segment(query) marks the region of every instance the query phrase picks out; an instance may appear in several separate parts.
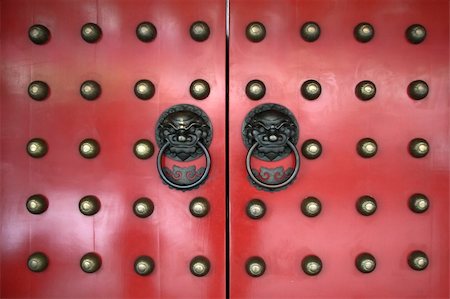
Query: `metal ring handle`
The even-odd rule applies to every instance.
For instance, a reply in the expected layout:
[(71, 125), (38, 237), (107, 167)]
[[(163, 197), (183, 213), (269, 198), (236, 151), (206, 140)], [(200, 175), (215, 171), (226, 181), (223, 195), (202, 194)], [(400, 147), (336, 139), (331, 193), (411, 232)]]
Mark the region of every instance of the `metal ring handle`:
[(253, 173), (251, 167), (251, 157), (258, 144), (257, 142), (252, 145), (247, 154), (246, 159), (246, 166), (247, 172), (250, 177), (255, 183), (261, 187), (269, 189), (276, 189), (284, 187), (291, 183), (295, 178), (299, 172), (300, 164), (300, 160), (299, 153), (296, 147), (291, 141), (287, 140), (287, 143), (293, 152), (295, 156), (295, 167), (293, 172), (289, 178), (281, 183), (277, 184), (267, 184), (257, 179)]
[(205, 181), (208, 176), (211, 166), (211, 158), (209, 153), (206, 147), (199, 141), (198, 144), (204, 153), (206, 160), (206, 168), (202, 176), (198, 180), (191, 184), (187, 185), (180, 185), (173, 182), (166, 177), (162, 169), (162, 158), (165, 151), (170, 144), (169, 142), (166, 142), (161, 148), (158, 153), (157, 160), (157, 165), (158, 173), (165, 183), (174, 188), (184, 190), (192, 189), (200, 185)]

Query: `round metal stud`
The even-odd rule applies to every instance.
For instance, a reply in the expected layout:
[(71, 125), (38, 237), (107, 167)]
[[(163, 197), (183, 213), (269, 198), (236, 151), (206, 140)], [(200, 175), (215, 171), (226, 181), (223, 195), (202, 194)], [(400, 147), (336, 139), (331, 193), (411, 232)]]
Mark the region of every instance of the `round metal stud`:
[(148, 22), (142, 22), (137, 26), (136, 31), (136, 35), (139, 40), (143, 42), (150, 42), (154, 40), (156, 38), (157, 34), (157, 30), (155, 26), (152, 23)]
[(89, 159), (95, 158), (100, 152), (100, 147), (99, 143), (95, 140), (90, 138), (86, 139), (85, 139), (80, 143), (79, 147), (79, 151), (82, 157)]
[(140, 139), (134, 144), (134, 148), (133, 150), (136, 157), (143, 160), (148, 159), (154, 154), (154, 146), (150, 140), (144, 139)]
[(310, 139), (305, 141), (302, 145), (302, 149), (301, 150), (304, 157), (311, 160), (318, 158), (321, 155), (322, 151), (322, 146), (320, 142), (314, 139)]
[(376, 155), (378, 148), (377, 144), (374, 139), (368, 138), (362, 138), (357, 144), (357, 151), (360, 156), (364, 158), (370, 158)]
[(311, 276), (318, 275), (321, 271), (323, 267), (323, 265), (321, 259), (317, 256), (313, 255), (309, 255), (304, 258), (301, 263), (302, 269), (304, 273)]
[(206, 22), (201, 21), (197, 21), (192, 24), (190, 28), (190, 34), (193, 40), (200, 42), (207, 40), (210, 34), (210, 29)]
[(247, 205), (246, 210), (247, 216), (253, 219), (259, 219), (263, 217), (265, 215), (266, 211), (266, 206), (264, 202), (258, 199), (252, 199)]
[(48, 267), (49, 261), (48, 257), (43, 253), (41, 252), (35, 252), (29, 256), (27, 263), (28, 269), (34, 272), (41, 272), (45, 270)]
[(365, 43), (369, 41), (373, 38), (375, 33), (374, 29), (372, 25), (368, 23), (359, 23), (354, 29), (354, 35), (357, 41), (358, 40), (360, 42)]
[(409, 199), (408, 205), (411, 210), (412, 211), (416, 213), (423, 213), (428, 210), (430, 204), (429, 200), (425, 195), (417, 193), (418, 194), (413, 194)]
[(358, 83), (355, 89), (355, 93), (358, 98), (363, 101), (367, 101), (371, 99), (375, 96), (376, 92), (376, 87), (374, 83), (370, 81), (365, 80)]
[(315, 217), (319, 215), (321, 211), (322, 207), (320, 200), (314, 197), (307, 197), (302, 201), (301, 206), (301, 210), (304, 215), (308, 217)]
[(155, 92), (155, 87), (153, 83), (151, 81), (143, 79), (144, 80), (140, 80), (135, 84), (134, 89), (135, 96), (142, 100), (146, 100), (150, 99), (154, 96)]
[(264, 260), (260, 257), (254, 256), (255, 257), (250, 257), (247, 261), (245, 266), (247, 274), (253, 277), (259, 277), (263, 275), (266, 269), (266, 265)]
[(42, 81), (32, 81), (28, 87), (28, 93), (31, 98), (37, 101), (41, 101), (44, 100), (48, 97), (50, 89), (49, 88), (48, 84)]
[(36, 158), (40, 158), (46, 155), (48, 151), (48, 145), (46, 141), (40, 138), (32, 138), (27, 144), (27, 152), (31, 157)]
[(87, 273), (93, 273), (99, 270), (101, 266), (102, 263), (101, 258), (97, 253), (93, 252), (89, 252), (82, 257), (80, 261), (80, 266), (83, 271)]
[(355, 261), (355, 265), (358, 270), (363, 273), (370, 273), (374, 271), (376, 267), (376, 260), (374, 256), (369, 253), (361, 253), (356, 257)]
[(48, 204), (48, 199), (44, 196), (40, 194), (35, 194), (31, 196), (30, 196), (27, 201), (26, 203), (26, 207), (29, 212), (33, 214), (41, 214), (45, 212), (48, 208), (49, 202)]
[(300, 34), (303, 39), (307, 42), (313, 42), (317, 40), (320, 36), (321, 31), (319, 26), (317, 23), (313, 22), (307, 22), (302, 25), (302, 26), (300, 30)]
[(30, 40), (34, 43), (38, 45), (42, 45), (47, 43), (49, 40), (51, 35), (49, 29), (43, 25), (37, 24), (30, 26), (28, 33)]
[(252, 100), (259, 100), (263, 98), (266, 92), (266, 88), (263, 82), (259, 80), (251, 80), (246, 86), (246, 96)]
[(408, 257), (408, 263), (410, 267), (414, 270), (419, 271), (426, 269), (429, 264), (429, 260), (427, 255), (422, 251), (412, 251)]
[(202, 100), (208, 97), (210, 93), (210, 87), (207, 81), (201, 79), (197, 79), (192, 82), (190, 86), (190, 93), (193, 98), (198, 100)]
[(377, 204), (375, 199), (371, 197), (366, 195), (359, 198), (356, 204), (356, 207), (359, 213), (364, 216), (369, 216), (375, 213), (377, 209)]
[(420, 138), (416, 138), (412, 140), (411, 140), (409, 144), (409, 151), (412, 156), (416, 158), (421, 158), (425, 157), (428, 153), (430, 149), (428, 142), (424, 139)]
[(98, 98), (100, 96), (101, 92), (101, 88), (100, 84), (95, 81), (91, 80), (88, 80), (83, 82), (80, 88), (80, 93), (83, 98), (87, 100), (94, 100)]
[(101, 37), (102, 35), (102, 31), (100, 27), (97, 24), (93, 23), (87, 23), (82, 26), (81, 31), (81, 35), (83, 39), (84, 40), (89, 43), (94, 43), (98, 41)]
[(191, 260), (190, 265), (190, 270), (192, 274), (198, 277), (201, 277), (207, 275), (210, 269), (210, 263), (208, 259), (206, 257), (202, 256), (196, 256)]
[(190, 202), (189, 209), (192, 215), (199, 218), (203, 217), (207, 215), (210, 209), (210, 205), (206, 199), (201, 197), (196, 197), (198, 198), (195, 198)]
[(425, 27), (419, 24), (414, 24), (410, 26), (409, 26), (406, 31), (406, 37), (409, 42), (413, 44), (418, 44), (424, 41), (426, 37), (426, 31)]
[(79, 202), (79, 209), (81, 213), (87, 216), (91, 216), (94, 215), (100, 210), (101, 204), (98, 198), (92, 195), (90, 195), (83, 197)]
[(148, 217), (153, 213), (154, 209), (154, 205), (151, 199), (145, 197), (141, 197), (134, 202), (133, 207), (133, 211), (135, 215), (141, 218), (144, 218)]
[(149, 256), (140, 256), (135, 260), (134, 267), (135, 272), (139, 275), (144, 276), (150, 275), (154, 270), (155, 266), (155, 263), (153, 259)]
[(320, 96), (321, 92), (321, 86), (319, 82), (314, 80), (307, 80), (302, 84), (301, 89), (301, 93), (304, 98), (308, 100), (314, 100), (318, 98)]
[(415, 100), (421, 100), (425, 98), (428, 94), (429, 90), (429, 88), (426, 82), (421, 80), (417, 80), (412, 82), (408, 85), (408, 87), (407, 92), (410, 97)]
[(266, 34), (266, 30), (264, 25), (260, 22), (251, 22), (246, 28), (246, 38), (252, 42), (260, 42), (265, 38)]

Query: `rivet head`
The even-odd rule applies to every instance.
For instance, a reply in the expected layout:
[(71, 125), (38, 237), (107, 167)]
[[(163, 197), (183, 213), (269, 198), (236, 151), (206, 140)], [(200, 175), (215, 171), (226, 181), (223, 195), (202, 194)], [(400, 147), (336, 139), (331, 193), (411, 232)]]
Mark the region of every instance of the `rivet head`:
[(155, 263), (153, 259), (149, 256), (140, 256), (135, 260), (134, 267), (135, 272), (139, 275), (144, 276), (150, 275), (154, 270), (155, 266)]
[(79, 151), (82, 157), (89, 159), (95, 158), (100, 152), (100, 147), (99, 143), (96, 140), (89, 138), (80, 142), (79, 147)]
[(314, 197), (307, 197), (302, 201), (301, 206), (301, 210), (304, 215), (308, 217), (315, 217), (319, 215), (321, 211), (322, 207), (320, 200)]
[(358, 270), (363, 273), (370, 273), (374, 271), (376, 267), (376, 260), (374, 256), (369, 253), (361, 253), (356, 257), (355, 261), (355, 265)]
[(428, 142), (425, 139), (421, 138), (416, 138), (412, 140), (411, 140), (409, 144), (409, 152), (413, 157), (417, 158), (421, 158), (425, 157), (428, 153), (430, 149)]
[(41, 214), (45, 212), (48, 208), (48, 199), (44, 196), (40, 194), (34, 194), (28, 198), (26, 203), (26, 207), (29, 212), (33, 214)]
[(249, 24), (248, 24), (246, 28), (246, 36), (249, 41), (254, 42), (260, 42), (265, 38), (266, 34), (266, 30), (264, 25), (260, 22), (253, 22)]
[(87, 273), (93, 273), (99, 270), (101, 266), (102, 263), (101, 258), (97, 253), (93, 252), (89, 252), (82, 257), (80, 261), (80, 266), (83, 271)]
[(34, 272), (41, 272), (45, 270), (48, 267), (49, 261), (48, 257), (43, 253), (41, 252), (35, 252), (29, 256), (27, 264), (29, 269), (30, 270)]
[(141, 218), (144, 218), (148, 217), (153, 213), (154, 209), (154, 205), (151, 199), (145, 197), (141, 197), (134, 202), (133, 207), (133, 211), (135, 215)]
[(368, 23), (359, 23), (354, 29), (354, 35), (357, 41), (364, 43), (368, 42), (373, 38), (375, 33), (374, 29), (372, 25)]
[(301, 266), (304, 273), (311, 276), (317, 275), (322, 271), (323, 265), (321, 259), (317, 256), (313, 255), (309, 255), (309, 256), (304, 257), (301, 263)]
[(191, 260), (190, 265), (190, 270), (192, 274), (198, 277), (201, 277), (207, 275), (210, 270), (210, 263), (208, 259), (206, 257), (202, 256), (196, 256)]
[(48, 145), (46, 141), (40, 138), (32, 138), (27, 144), (27, 152), (31, 157), (35, 158), (39, 158), (43, 157), (47, 154), (48, 150)]
[(198, 42), (203, 42), (203, 41), (207, 40), (210, 34), (210, 29), (208, 25), (208, 24), (203, 21), (197, 21), (192, 24), (190, 28), (190, 34), (192, 39)]
[(318, 158), (321, 155), (322, 151), (322, 146), (320, 142), (314, 139), (307, 139), (302, 145), (302, 146), (301, 150), (304, 157), (311, 160)]
[(370, 81), (365, 80), (358, 83), (355, 89), (355, 93), (358, 98), (363, 101), (367, 101), (371, 99), (375, 96), (376, 92), (376, 87), (374, 83)]
[(266, 88), (263, 82), (259, 80), (252, 80), (246, 85), (246, 89), (245, 89), (247, 97), (252, 100), (259, 100), (263, 98), (266, 92)]
[(266, 265), (264, 260), (260, 257), (254, 256), (255, 257), (250, 257), (246, 262), (245, 266), (247, 274), (253, 277), (259, 277), (263, 275), (266, 269)]
[(306, 80), (302, 85), (300, 90), (303, 97), (308, 100), (315, 100), (320, 96), (321, 92), (321, 86), (319, 82), (315, 80)]
[(410, 267), (414, 270), (419, 271), (426, 269), (429, 264), (429, 260), (427, 255), (422, 251), (412, 251), (408, 257), (408, 263)]
[(317, 23), (313, 22), (307, 22), (302, 25), (302, 26), (300, 30), (300, 34), (303, 39), (307, 42), (313, 42), (317, 40), (320, 36), (321, 31), (319, 26)]
[(81, 31), (81, 35), (84, 41), (85, 41), (89, 43), (94, 43), (98, 41), (101, 37), (102, 35), (102, 31), (100, 27), (97, 24), (93, 23), (87, 23), (82, 26)]
[(247, 216), (253, 219), (259, 219), (263, 217), (265, 215), (266, 211), (266, 206), (264, 202), (258, 199), (254, 199), (248, 202), (246, 209)]
[(80, 88), (80, 93), (83, 98), (90, 101), (97, 99), (100, 96), (101, 92), (101, 88), (100, 84), (95, 81), (92, 80), (88, 80), (83, 82)]
[(416, 193), (418, 194), (413, 194), (409, 199), (408, 205), (411, 211), (417, 213), (423, 213), (427, 211), (430, 205), (429, 200), (424, 194), (422, 194)]
[(195, 198), (190, 202), (189, 209), (192, 215), (200, 218), (205, 216), (208, 214), (210, 207), (209, 203), (206, 199), (201, 197), (196, 197), (198, 198)]
[(208, 97), (210, 93), (210, 87), (207, 81), (201, 79), (197, 79), (192, 82), (190, 86), (190, 93), (193, 98), (197, 100), (202, 100)]
[(410, 97), (415, 100), (421, 100), (425, 98), (428, 94), (429, 90), (428, 84), (424, 81), (420, 80), (416, 80), (416, 81), (411, 82), (408, 86), (407, 92)]
[(405, 34), (408, 41), (413, 44), (418, 44), (424, 41), (426, 37), (426, 31), (425, 27), (419, 24), (413, 24), (407, 28)]
[(364, 158), (370, 158), (376, 155), (378, 148), (377, 144), (374, 139), (368, 138), (362, 138), (357, 144), (357, 151), (360, 156)]
[(154, 146), (150, 140), (144, 139), (140, 139), (134, 144), (134, 148), (133, 150), (136, 157), (143, 160), (148, 159), (154, 154)]
[(155, 92), (155, 88), (154, 84), (150, 81), (145, 79), (141, 80), (140, 80), (135, 84), (134, 89), (135, 96), (142, 100), (146, 100), (150, 99), (154, 96)]
[(157, 30), (155, 26), (152, 23), (148, 22), (142, 22), (137, 26), (136, 31), (136, 35), (139, 40), (143, 42), (150, 42), (154, 40), (156, 38), (157, 34)]
[(377, 204), (375, 199), (372, 197), (366, 195), (359, 198), (356, 204), (357, 211), (362, 215), (364, 216), (368, 216), (372, 215), (376, 212), (377, 208)]
[(45, 44), (49, 41), (50, 37), (50, 32), (48, 28), (43, 25), (37, 24), (36, 24), (30, 27), (28, 32), (29, 38), (34, 44), (41, 45)]
[(87, 216), (91, 216), (96, 214), (100, 209), (101, 208), (101, 204), (99, 200), (96, 196), (90, 195), (83, 197), (79, 202), (79, 209), (82, 214)]
[(29, 84), (28, 89), (28, 93), (31, 98), (37, 101), (41, 101), (46, 99), (48, 97), (50, 89), (47, 83), (46, 83), (42, 81), (34, 81)]

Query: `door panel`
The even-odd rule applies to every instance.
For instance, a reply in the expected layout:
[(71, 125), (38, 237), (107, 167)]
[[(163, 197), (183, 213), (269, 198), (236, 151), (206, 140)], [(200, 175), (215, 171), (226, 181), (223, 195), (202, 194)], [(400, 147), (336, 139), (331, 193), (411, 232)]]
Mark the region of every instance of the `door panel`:
[[(445, 298), (449, 296), (449, 264), (448, 115), (448, 1), (255, 1), (232, 0), (230, 7), (230, 122), (229, 126), (230, 224), (230, 298), (347, 298), (351, 297), (402, 298), (422, 297)], [(254, 180), (249, 180), (246, 159), (252, 144), (262, 151), (269, 151), (268, 141), (279, 142), (285, 138), (292, 142), (301, 154), (299, 173), (290, 185), (270, 191), (256, 188)], [(293, 151), (283, 159), (264, 161), (254, 150), (250, 156), (250, 172), (263, 183), (284, 182), (296, 167)], [(299, 133), (298, 142), (285, 131), (276, 129), (283, 116), (257, 117), (248, 131), (246, 125), (254, 111), (270, 103), (279, 104), (288, 109), (297, 120)], [(406, 39), (405, 31), (411, 24), (422, 24), (427, 31), (424, 42), (413, 44)], [(408, 256), (417, 249), (427, 254), (429, 265), (422, 271), (415, 271), (408, 264)], [(423, 79), (430, 89), (425, 99), (415, 100), (407, 92), (409, 83)], [(429, 208), (424, 213), (414, 213), (407, 205), (413, 194), (424, 194), (429, 200)], [(409, 152), (410, 140), (421, 137), (428, 142), (429, 152), (422, 158), (413, 157)], [(369, 42), (356, 41), (354, 27), (361, 22), (371, 23), (375, 33)], [(369, 216), (361, 215), (355, 206), (361, 196), (369, 196), (376, 201), (376, 212)], [(314, 217), (306, 217), (301, 210), (302, 200), (314, 196), (321, 204), (320, 213)], [(306, 31), (307, 41), (301, 37), (300, 28), (307, 22), (316, 22), (320, 28), (320, 37), (313, 42), (317, 27)], [(355, 89), (359, 82), (367, 80), (374, 83), (377, 92), (372, 99), (366, 99), (375, 88), (365, 85), (360, 100)], [(320, 96), (316, 98), (318, 86), (313, 84), (302, 95), (301, 85), (309, 80), (316, 80), (321, 86)], [(369, 273), (361, 273), (354, 264), (361, 253), (371, 253), (376, 264), (366, 255), (358, 260)], [(309, 198), (302, 208), (316, 214), (319, 205)], [(261, 85), (251, 84), (250, 96), (246, 94), (247, 83), (259, 79), (265, 86), (265, 94), (261, 99)], [(265, 28), (265, 37), (257, 23), (246, 36), (246, 27), (253, 22), (261, 22)], [(374, 211), (375, 205), (363, 197), (366, 214)], [(363, 142), (360, 156), (356, 145), (366, 137), (376, 142)], [(418, 205), (423, 208), (427, 205), (423, 196), (418, 196)], [(427, 144), (418, 142), (416, 147), (426, 151)], [(415, 256), (415, 261), (424, 266), (425, 259)], [(361, 39), (372, 32), (370, 28), (364, 30)], [(321, 152), (318, 143), (304, 143), (312, 138), (321, 144)], [(302, 261), (311, 275), (303, 272)], [(249, 203), (252, 208), (249, 217), (246, 213)], [(245, 144), (243, 136), (255, 143)], [(307, 257), (312, 255), (318, 257), (321, 262)], [(425, 85), (416, 87), (423, 93)], [(275, 145), (271, 152), (280, 153)]]
[[(223, 298), (225, 294), (225, 125), (225, 1), (175, 1), (1, 1), (2, 55), (1, 103), (1, 272), (0, 297), (136, 298), (140, 297), (163, 298)], [(208, 116), (213, 132), (208, 149), (211, 159), (210, 175), (200, 187), (185, 192), (169, 188), (158, 175), (156, 160), (160, 145), (155, 135), (156, 124), (163, 112), (175, 105), (193, 105), (200, 108)], [(163, 167), (204, 167), (206, 158), (202, 154), (192, 161), (176, 161), (169, 156), (170, 149), (162, 154)], [(46, 44), (35, 44), (28, 37), (29, 27), (35, 24), (45, 25), (50, 32), (50, 38)], [(93, 216), (83, 215), (79, 209), (79, 200), (88, 195), (97, 196), (101, 209)], [(26, 209), (27, 198), (39, 193), (47, 198), (48, 208), (41, 214), (32, 214)], [(101, 267), (95, 273), (84, 273), (80, 267), (82, 256), (93, 251), (101, 258)], [(80, 85), (86, 80), (94, 80), (101, 85), (101, 94), (96, 100), (86, 100), (80, 94)], [(27, 143), (33, 138), (43, 138), (48, 146), (48, 153), (41, 158), (34, 158), (27, 154)], [(87, 138), (95, 139), (101, 148), (98, 157), (87, 159), (79, 154), (80, 142)], [(90, 22), (98, 24), (103, 32), (98, 42), (88, 43), (79, 34), (83, 25)], [(39, 80), (48, 84), (50, 91), (45, 100), (33, 100), (28, 94), (29, 83)], [(29, 257), (36, 252), (42, 252), (48, 257), (48, 267), (42, 272), (31, 272), (27, 265)], [(151, 22), (156, 28), (157, 36), (146, 43), (136, 37), (136, 27), (143, 21)], [(154, 272), (144, 277), (134, 272), (135, 262), (139, 256), (150, 256), (154, 262)], [(191, 261), (197, 256), (204, 256), (210, 261), (210, 271), (204, 276), (194, 276), (190, 270)], [(198, 79), (206, 80), (210, 87), (209, 95), (200, 101), (190, 95), (191, 82)], [(211, 33), (205, 41), (195, 41), (190, 35), (190, 26), (197, 21), (205, 21)], [(134, 93), (135, 84), (142, 78), (153, 82), (154, 96), (141, 100)], [(203, 217), (194, 217), (190, 211), (190, 202), (197, 197), (205, 198), (209, 204), (209, 213)], [(143, 197), (149, 198), (153, 204), (153, 213), (145, 218), (145, 202), (136, 205), (141, 218), (132, 213), (135, 201)], [(146, 159), (147, 142), (134, 146), (139, 139), (149, 140), (154, 148), (154, 154)], [(138, 87), (144, 99), (151, 94), (151, 85)], [(152, 264), (144, 259), (137, 269), (144, 273)], [(38, 256), (31, 268), (38, 270), (42, 256)], [(35, 152), (39, 152), (39, 144), (31, 144)], [(143, 38), (153, 29), (147, 26)], [(186, 120), (186, 113), (174, 121)], [(201, 272), (203, 264), (196, 264), (195, 268)], [(39, 200), (29, 205), (36, 209)], [(140, 153), (142, 160), (134, 154), (134, 150)], [(85, 90), (91, 95), (93, 86)], [(84, 144), (88, 153), (90, 144)], [(82, 207), (90, 208), (88, 201)]]

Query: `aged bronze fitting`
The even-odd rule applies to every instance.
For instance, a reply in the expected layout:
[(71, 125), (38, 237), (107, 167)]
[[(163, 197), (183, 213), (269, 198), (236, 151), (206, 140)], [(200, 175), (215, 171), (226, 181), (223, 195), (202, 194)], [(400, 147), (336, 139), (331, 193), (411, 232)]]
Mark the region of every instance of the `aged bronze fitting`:
[(43, 25), (39, 24), (34, 24), (36, 25), (33, 25), (29, 28), (28, 35), (31, 41), (36, 44), (38, 45), (42, 45), (47, 43), (50, 39), (51, 35), (49, 29)]
[[(207, 115), (200, 109), (192, 105), (183, 104), (174, 106), (163, 112), (158, 121), (156, 127), (156, 142), (160, 148), (157, 159), (157, 165), (159, 173), (164, 182), (173, 188), (184, 190), (189, 190), (197, 187), (205, 181), (209, 173), (211, 163), (211, 159), (208, 148), (212, 140), (212, 125)], [(175, 161), (187, 162), (195, 160), (204, 155), (206, 159), (206, 167), (197, 170), (195, 166), (184, 168), (179, 166), (175, 166), (171, 169), (162, 166), (162, 159), (164, 155)]]
[[(251, 182), (259, 188), (268, 191), (273, 191), (285, 187), (293, 181), (298, 173), (300, 165), (300, 160), (298, 151), (295, 145), (298, 140), (298, 124), (293, 114), (286, 108), (280, 105), (274, 104), (263, 104), (255, 108), (248, 113), (244, 121), (242, 129), (242, 135), (244, 143), (248, 149), (246, 161), (246, 166)], [(286, 170), (281, 167), (271, 169), (263, 167), (260, 170), (252, 169), (251, 164), (251, 157), (253, 156), (264, 161), (278, 161), (288, 156), (292, 151), (295, 156), (295, 168)]]

